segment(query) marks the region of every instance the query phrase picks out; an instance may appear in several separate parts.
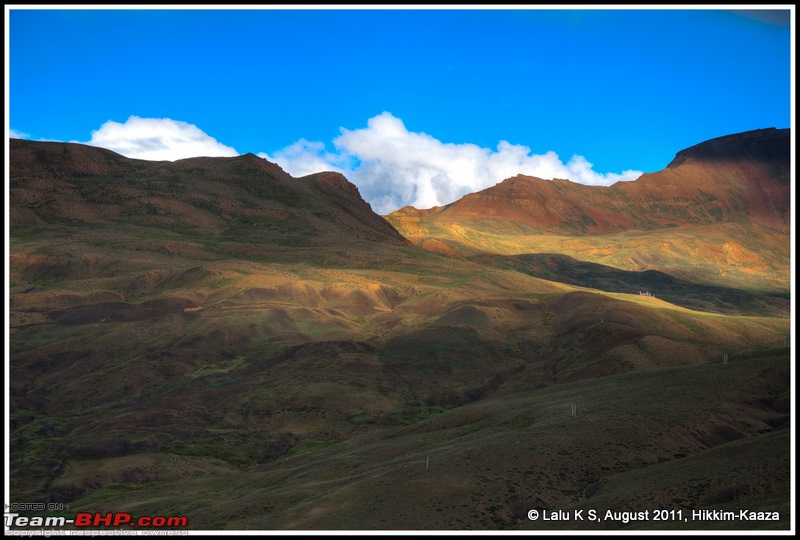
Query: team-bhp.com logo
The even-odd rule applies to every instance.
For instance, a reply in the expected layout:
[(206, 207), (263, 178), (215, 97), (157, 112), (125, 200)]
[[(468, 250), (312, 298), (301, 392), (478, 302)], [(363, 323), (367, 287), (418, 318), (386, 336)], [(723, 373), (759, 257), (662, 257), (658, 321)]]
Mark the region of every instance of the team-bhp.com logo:
[(166, 528), (187, 527), (189, 519), (185, 516), (142, 516), (134, 519), (130, 513), (98, 513), (78, 512), (74, 519), (68, 519), (62, 516), (21, 516), (17, 513), (7, 512), (4, 515), (5, 527), (10, 528), (39, 527), (53, 527), (57, 528), (72, 527), (81, 528), (96, 527), (105, 527), (118, 528), (122, 527), (155, 528)]

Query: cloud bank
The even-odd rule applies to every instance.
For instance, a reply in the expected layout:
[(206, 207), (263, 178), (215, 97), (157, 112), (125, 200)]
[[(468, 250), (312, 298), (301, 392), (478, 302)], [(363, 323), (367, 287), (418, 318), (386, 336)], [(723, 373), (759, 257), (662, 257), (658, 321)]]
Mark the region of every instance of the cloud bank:
[(259, 155), (278, 164), (293, 176), (301, 176), (323, 170), (333, 170), (345, 174), (359, 189), (362, 195), (378, 213), (385, 214), (407, 205), (424, 208), (451, 203), (468, 193), (487, 188), (507, 178), (522, 174), (548, 179), (563, 178), (590, 185), (608, 185), (621, 180), (633, 180), (641, 176), (642, 171), (626, 170), (619, 174), (611, 173), (603, 174), (592, 171), (592, 164), (577, 154), (564, 164), (555, 153), (532, 154), (530, 148), (500, 140), (495, 151), (472, 144), (444, 143), (427, 134), (409, 131), (400, 119), (387, 112), (369, 119), (366, 128), (353, 130), (341, 128), (341, 135), (332, 141), (337, 152), (329, 152), (323, 143), (303, 140), (270, 155), (265, 153)]
[[(259, 153), (261, 157), (277, 163), (292, 176), (299, 177), (322, 171), (334, 171), (342, 173), (358, 187), (363, 197), (381, 215), (408, 205), (424, 208), (449, 204), (467, 194), (490, 187), (507, 178), (522, 174), (548, 179), (563, 178), (589, 185), (609, 185), (622, 180), (633, 180), (641, 176), (642, 171), (628, 170), (618, 173), (597, 173), (583, 156), (574, 155), (565, 164), (554, 151), (534, 155), (529, 147), (500, 141), (495, 149), (484, 148), (474, 144), (445, 143), (425, 133), (409, 131), (401, 120), (387, 111), (369, 119), (366, 128), (352, 130), (341, 128), (341, 134), (332, 141), (334, 150), (329, 151), (325, 143), (303, 139), (271, 154)], [(93, 132), (88, 144), (109, 149), (128, 157), (151, 160), (172, 160), (202, 156), (237, 156), (236, 150), (219, 142), (192, 124), (165, 118), (143, 118), (132, 116), (124, 123), (109, 121)]]
[(93, 133), (90, 141), (83, 144), (105, 148), (130, 158), (150, 160), (174, 160), (192, 157), (201, 157), (238, 156), (238, 152), (233, 148), (222, 144), (192, 124), (165, 118), (142, 118), (132, 115), (124, 124), (109, 120)]

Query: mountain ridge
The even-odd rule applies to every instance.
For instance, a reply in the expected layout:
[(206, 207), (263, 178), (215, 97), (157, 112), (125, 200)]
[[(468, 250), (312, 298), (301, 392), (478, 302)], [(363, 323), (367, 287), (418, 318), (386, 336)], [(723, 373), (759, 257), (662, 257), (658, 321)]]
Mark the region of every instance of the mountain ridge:
[[(699, 143), (678, 152), (673, 160), (668, 164), (666, 168), (674, 168), (691, 158), (703, 160), (743, 160), (747, 155), (760, 154), (758, 158), (764, 160), (763, 150), (759, 152), (759, 147), (763, 148), (764, 143), (781, 136), (781, 132), (789, 132), (789, 128), (764, 128), (716, 137)], [(787, 157), (788, 148), (773, 147), (773, 152), (768, 153), (768, 160), (784, 163)]]
[[(562, 179), (547, 180), (521, 174), (504, 180), (491, 187), (468, 195), (435, 211), (402, 209), (386, 216), (391, 221), (410, 216), (430, 221), (459, 221), (484, 218), (509, 221), (556, 234), (599, 234), (631, 229), (651, 229), (689, 224), (747, 220), (788, 231), (789, 201), (788, 181), (790, 158), (789, 131), (771, 128), (726, 136), (699, 144), (679, 152), (665, 170), (644, 174), (635, 180), (616, 183), (610, 186), (590, 186)], [(711, 172), (709, 162), (718, 170)]]
[(478, 254), (519, 255), (529, 253), (560, 253), (582, 261), (599, 263), (627, 271), (663, 270), (677, 278), (718, 286), (789, 292), (790, 178), (791, 169), (790, 130), (769, 128), (720, 137), (680, 151), (665, 170), (641, 175), (636, 181), (618, 182), (610, 186), (589, 186), (561, 179), (547, 180), (520, 174), (444, 206), (422, 211), (408, 206), (385, 216), (408, 239), (427, 250), (468, 257)]
[[(10, 160), (11, 182), (10, 196), (15, 199), (10, 208), (11, 223), (46, 223), (69, 222), (98, 223), (123, 217), (144, 226), (201, 227), (222, 233), (234, 226), (265, 224), (282, 231), (290, 230), (292, 238), (313, 243), (338, 238), (351, 241), (370, 240), (399, 244), (408, 243), (385, 219), (374, 213), (355, 185), (338, 173), (318, 173), (294, 179), (278, 165), (251, 153), (233, 157), (195, 157), (172, 161), (152, 161), (132, 159), (102, 148), (74, 143), (41, 142), (12, 139)], [(176, 200), (175, 193), (185, 190), (187, 195)]]
[[(692, 225), (591, 236), (543, 234), (532, 240), (530, 226), (503, 220), (506, 235), (499, 235), (496, 220), (455, 223), (448, 229), (434, 222), (416, 246), (376, 214), (344, 176), (324, 172), (296, 179), (253, 154), (227, 158), (192, 158), (175, 162), (138, 162), (95, 149), (15, 142), (9, 160), (17, 163), (10, 179), (9, 282), (9, 483), (13, 501), (70, 504), (69, 512), (125, 511), (137, 515), (187, 515), (190, 529), (500, 529), (575, 528), (575, 523), (536, 523), (527, 518), (530, 509), (630, 508), (731, 509), (762, 508), (781, 512), (781, 527), (789, 520), (790, 318), (782, 286), (789, 245), (785, 233), (746, 223)], [(703, 263), (708, 267), (726, 272), (719, 287), (667, 275)], [(774, 276), (781, 294), (736, 289), (735, 273), (751, 277)], [(623, 270), (627, 258), (654, 271), (639, 273)], [(447, 208), (406, 213), (422, 222)], [(569, 181), (543, 181), (552, 189), (572, 190)], [(525, 178), (510, 182), (525, 196)], [(596, 264), (569, 256), (576, 249)]]

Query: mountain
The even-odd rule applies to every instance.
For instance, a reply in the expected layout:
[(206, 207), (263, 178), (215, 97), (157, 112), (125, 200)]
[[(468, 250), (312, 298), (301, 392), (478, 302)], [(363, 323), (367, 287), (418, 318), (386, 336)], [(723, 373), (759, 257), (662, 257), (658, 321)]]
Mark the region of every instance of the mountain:
[(270, 239), (269, 244), (301, 244), (305, 245), (373, 240), (403, 245), (407, 241), (363, 200), (356, 187), (338, 173), (325, 172), (294, 179), (278, 166), (252, 154), (229, 158), (192, 158), (169, 162), (150, 162), (126, 158), (107, 150), (78, 144), (38, 142), (13, 139), (11, 143), (11, 198), (10, 218), (12, 224), (98, 223), (121, 222), (125, 225), (170, 230), (203, 230), (210, 234), (235, 235), (240, 227), (260, 227), (262, 234), (277, 233)]
[[(775, 510), (782, 528), (789, 522), (790, 356), (788, 299), (774, 294), (678, 278), (660, 270), (639, 274), (603, 263), (532, 251), (505, 254), (478, 249), (479, 233), (524, 248), (530, 225), (504, 220), (507, 237), (464, 220), (462, 240), (426, 238), (421, 249), (373, 212), (349, 180), (331, 172), (295, 178), (255, 155), (149, 162), (78, 144), (10, 141), (9, 328), (10, 486), (13, 501), (69, 504), (69, 512), (125, 511), (137, 515), (186, 515), (191, 529), (470, 530), (560, 528), (527, 519), (528, 510), (633, 509), (650, 508)], [(786, 234), (767, 225), (765, 213), (757, 222), (682, 225), (653, 231), (682, 231), (688, 243), (704, 227), (731, 243), (726, 227), (772, 232), (778, 246)], [(650, 238), (645, 229), (593, 235), (628, 248)], [(424, 223), (448, 209), (405, 212)], [(619, 523), (564, 524), (569, 528), (615, 528)], [(568, 237), (542, 233), (541, 238), (556, 246)]]
[(726, 222), (747, 222), (765, 225), (784, 231), (788, 230), (790, 146), (789, 130), (765, 129), (711, 140), (679, 152), (664, 171), (643, 175), (635, 181), (620, 181), (609, 187), (584, 185), (561, 179), (548, 180), (522, 175), (507, 179), (494, 186), (466, 196), (449, 205), (424, 212), (411, 208), (402, 209), (389, 216), (401, 222), (403, 218), (420, 220), (424, 223), (451, 222), (464, 223), (484, 219), (508, 222), (547, 232), (563, 234), (600, 234), (633, 229), (645, 230), (693, 224), (708, 224)]
[(666, 169), (607, 187), (584, 185), (561, 179), (547, 180), (519, 175), (482, 191), (467, 195), (452, 204), (425, 211), (405, 207), (386, 217), (404, 235), (429, 250), (463, 254), (494, 253), (509, 255), (528, 253), (560, 253), (585, 261), (600, 263), (630, 271), (656, 270), (694, 281), (703, 281), (716, 285), (736, 285), (757, 290), (788, 291), (790, 207), (790, 130), (769, 128), (713, 139), (679, 152)]

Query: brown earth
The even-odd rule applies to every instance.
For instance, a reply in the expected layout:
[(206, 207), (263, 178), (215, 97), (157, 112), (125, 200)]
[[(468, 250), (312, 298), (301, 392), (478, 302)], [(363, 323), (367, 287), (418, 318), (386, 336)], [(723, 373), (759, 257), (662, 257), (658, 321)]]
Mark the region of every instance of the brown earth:
[(666, 169), (608, 187), (583, 185), (561, 179), (547, 180), (519, 175), (443, 207), (426, 210), (403, 208), (386, 217), (405, 236), (425, 249), (468, 256), (486, 252), (507, 255), (538, 253), (560, 253), (584, 261), (601, 263), (630, 271), (659, 270), (681, 278), (717, 285), (732, 285), (746, 289), (788, 292), (790, 207), (790, 130), (764, 129), (717, 138), (679, 152)]
[[(11, 491), (14, 501), (70, 503), (72, 509), (189, 516), (194, 529), (529, 529), (524, 513), (530, 508), (575, 508), (598, 501), (619, 509), (634, 506), (645, 486), (657, 481), (664, 491), (651, 502), (696, 509), (730, 505), (784, 509), (788, 497), (785, 475), (789, 414), (788, 306), (752, 294), (748, 298), (655, 276), (657, 282), (703, 297), (710, 309), (699, 311), (625, 288), (642, 283), (630, 276), (554, 258), (475, 258), (481, 239), (472, 235), (474, 252), (451, 238), (427, 238), (423, 249), (411, 244), (362, 200), (356, 187), (334, 172), (294, 178), (254, 155), (147, 163), (81, 145), (12, 141), (10, 196), (10, 397)], [(727, 231), (750, 231), (750, 224), (715, 224), (713, 262), (731, 273), (738, 263), (772, 273), (776, 256)], [(691, 246), (692, 224), (680, 244), (664, 238), (671, 252)], [(446, 210), (406, 211), (409, 218), (427, 220)], [(608, 238), (592, 245), (598, 258), (614, 251)], [(576, 398), (580, 413), (574, 420), (565, 411)], [(560, 283), (557, 275), (588, 280)], [(762, 229), (770, 219), (755, 211)], [(725, 353), (731, 353), (730, 367), (720, 365)], [(635, 242), (621, 234), (614, 242)], [(551, 271), (544, 280), (535, 268)]]
[(405, 224), (409, 231), (414, 219), (419, 224), (447, 222), (463, 223), (481, 219), (496, 220), (519, 224), (556, 234), (600, 234), (634, 229), (643, 230), (694, 224), (710, 224), (730, 221), (754, 223), (787, 232), (789, 225), (789, 181), (790, 149), (789, 130), (766, 129), (718, 138), (679, 152), (667, 168), (659, 172), (643, 175), (635, 181), (618, 182), (610, 187), (584, 185), (561, 179), (546, 180), (522, 175), (507, 179), (492, 187), (466, 196), (450, 205), (422, 211), (411, 208), (402, 209), (390, 215), (390, 221)]

